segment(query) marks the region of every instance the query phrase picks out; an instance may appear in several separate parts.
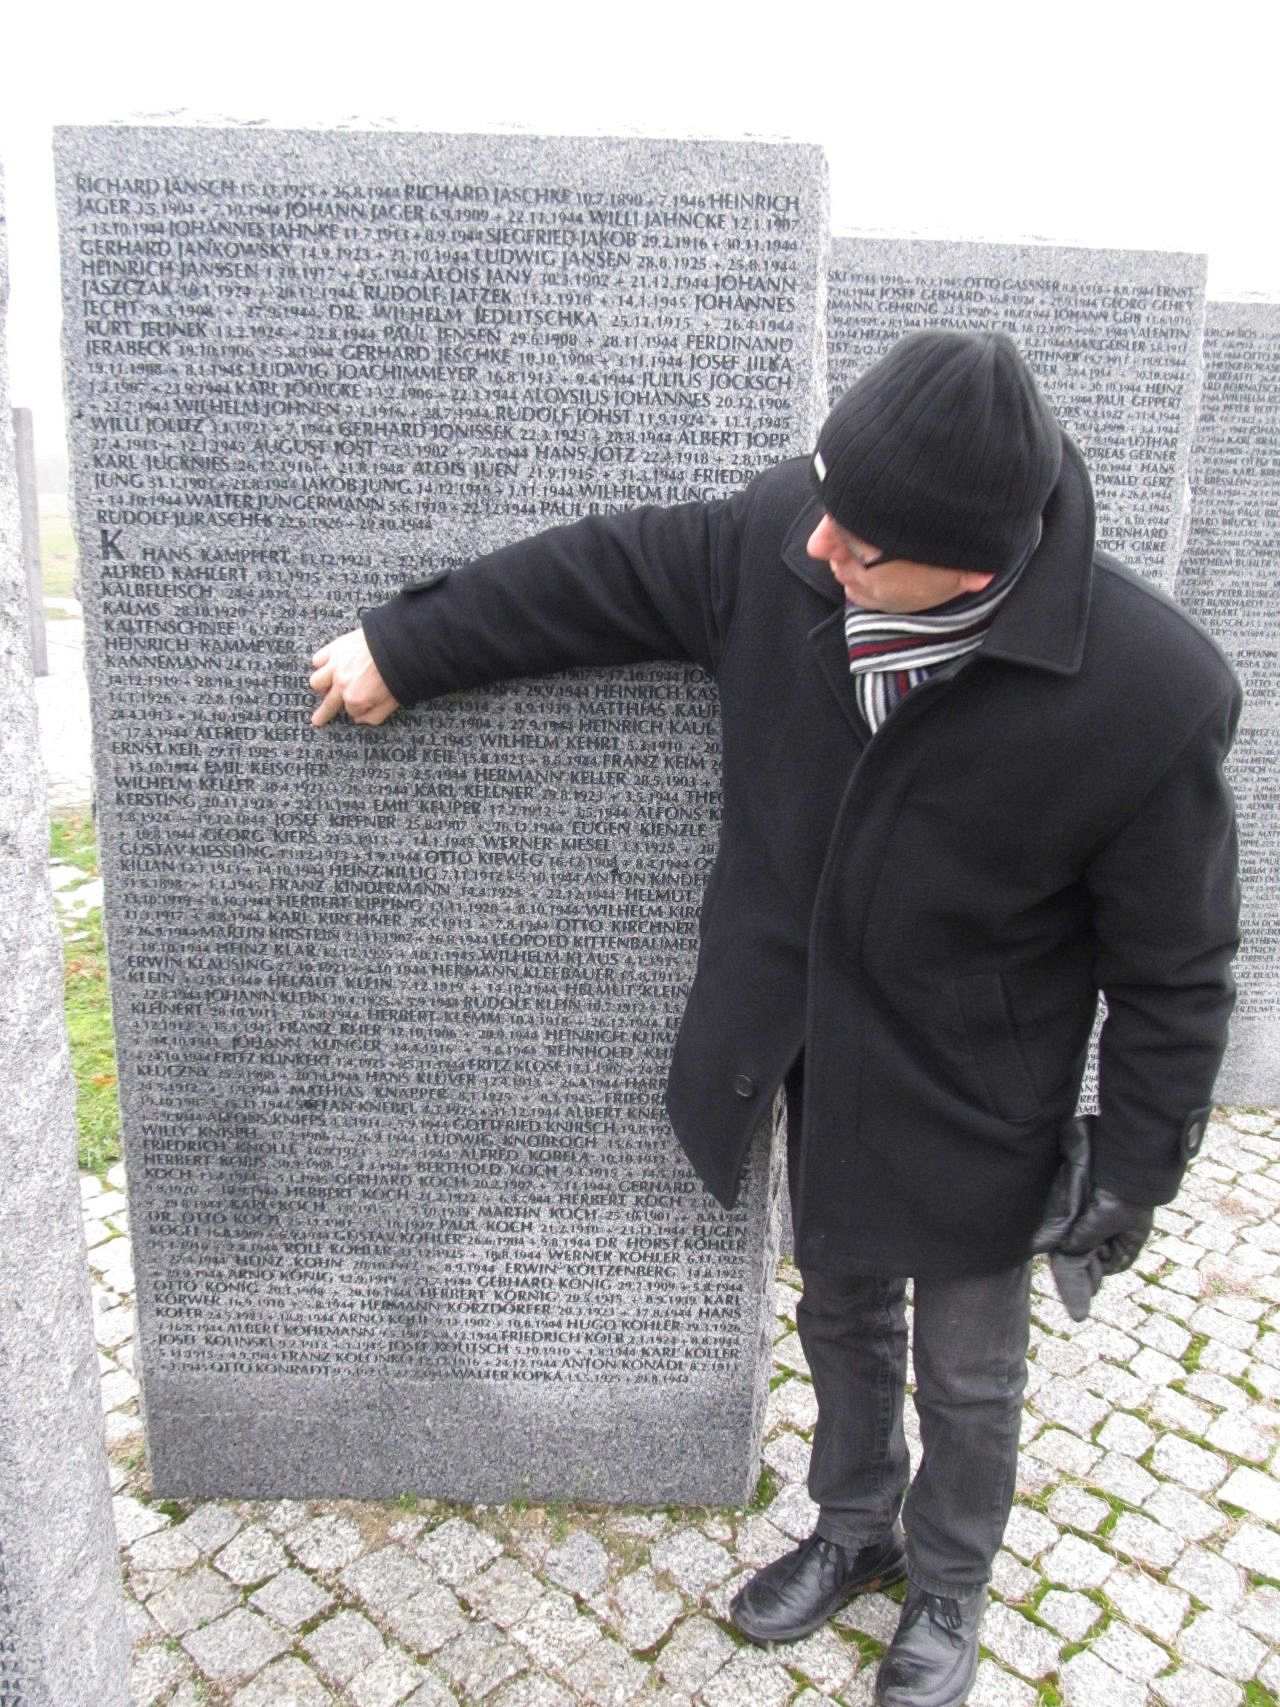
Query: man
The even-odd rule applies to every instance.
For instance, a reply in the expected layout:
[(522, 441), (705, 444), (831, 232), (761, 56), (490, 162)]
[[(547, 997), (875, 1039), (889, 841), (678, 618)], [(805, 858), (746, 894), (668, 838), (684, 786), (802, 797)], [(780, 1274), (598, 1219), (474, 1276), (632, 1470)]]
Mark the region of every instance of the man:
[[(972, 1686), (986, 1582), (1012, 1500), (1028, 1331), (1029, 1255), (1059, 1162), (1058, 1133), (1075, 1106), (1098, 989), (1107, 997), (1091, 1196), (1066, 1239), (1097, 1271), (1130, 1262), (1202, 1136), (1232, 999), (1237, 899), (1232, 805), (1221, 771), (1239, 711), (1239, 688), (1211, 640), (1160, 593), (1095, 546), (1090, 478), (1007, 336), (937, 331), (905, 337), (834, 405), (811, 456), (777, 466), (727, 501), (586, 518), (411, 586), (313, 658), (318, 725), (340, 712), (378, 724), (400, 704), (511, 675), (659, 657), (694, 659), (717, 678), (723, 712), (722, 838), (703, 906), (700, 960), (674, 1051), (666, 1107), (695, 1169), (722, 1203), (733, 1202), (752, 1127), (782, 1081), (788, 1089), (790, 1187), (804, 1293), (797, 1320), (819, 1403), (808, 1487), (821, 1512), (813, 1537), (750, 1581), (733, 1606), (736, 1625), (755, 1641), (792, 1640), (815, 1628), (854, 1592), (909, 1576), (901, 1623), (876, 1681), (884, 1707), (953, 1707)], [(923, 1457), (906, 1504), (904, 1277), (915, 1277), (915, 1362)]]

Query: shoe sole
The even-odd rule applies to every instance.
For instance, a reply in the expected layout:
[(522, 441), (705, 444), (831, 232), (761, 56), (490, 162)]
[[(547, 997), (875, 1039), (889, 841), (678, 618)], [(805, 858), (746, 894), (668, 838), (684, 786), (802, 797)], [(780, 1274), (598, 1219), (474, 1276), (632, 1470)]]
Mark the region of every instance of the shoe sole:
[(868, 1578), (847, 1586), (833, 1602), (816, 1617), (784, 1632), (767, 1634), (757, 1632), (741, 1621), (736, 1608), (730, 1607), (731, 1622), (739, 1632), (758, 1645), (797, 1641), (817, 1630), (848, 1602), (860, 1594), (872, 1592), (905, 1580), (907, 1573), (905, 1555), (890, 1563), (883, 1570)]

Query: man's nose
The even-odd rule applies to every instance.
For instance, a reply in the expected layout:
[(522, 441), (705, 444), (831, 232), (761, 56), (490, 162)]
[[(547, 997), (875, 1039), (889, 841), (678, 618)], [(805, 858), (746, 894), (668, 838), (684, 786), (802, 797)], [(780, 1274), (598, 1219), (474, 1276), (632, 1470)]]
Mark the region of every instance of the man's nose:
[(809, 537), (806, 546), (807, 553), (812, 557), (828, 561), (836, 552), (840, 542), (830, 515), (824, 513), (822, 518)]

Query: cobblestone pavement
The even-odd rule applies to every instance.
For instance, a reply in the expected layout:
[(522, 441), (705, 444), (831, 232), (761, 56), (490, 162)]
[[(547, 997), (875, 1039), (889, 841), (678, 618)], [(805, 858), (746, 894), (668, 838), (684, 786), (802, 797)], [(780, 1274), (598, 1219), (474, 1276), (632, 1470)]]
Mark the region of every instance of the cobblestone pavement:
[[(116, 1513), (134, 1644), (132, 1692), (137, 1707), (348, 1703), (358, 1707), (434, 1707), (459, 1702), (498, 1707), (680, 1707), (813, 1707), (870, 1704), (876, 1663), (898, 1614), (889, 1595), (863, 1596), (803, 1643), (762, 1649), (743, 1643), (729, 1627), (726, 1607), (741, 1581), (809, 1531), (814, 1511), (803, 1488), (815, 1405), (794, 1326), (797, 1274), (782, 1267), (762, 1481), (752, 1510), (459, 1506), (431, 1500), (155, 1503), (149, 1496), (133, 1367), (133, 1282), (122, 1172), (82, 1180)], [(1280, 1697), (1280, 1183), (1280, 1111), (1220, 1110), (1177, 1205), (1157, 1212), (1157, 1233), (1132, 1272), (1107, 1282), (1087, 1325), (1073, 1325), (1039, 1272), (1018, 1498), (996, 1569), (971, 1707), (1144, 1707), (1263, 1707)]]

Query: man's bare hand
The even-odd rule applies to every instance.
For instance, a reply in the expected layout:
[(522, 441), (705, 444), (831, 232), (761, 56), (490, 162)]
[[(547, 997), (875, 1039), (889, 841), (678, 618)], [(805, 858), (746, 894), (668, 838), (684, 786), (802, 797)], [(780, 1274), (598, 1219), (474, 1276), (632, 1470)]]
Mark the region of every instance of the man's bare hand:
[(323, 701), (310, 717), (313, 727), (323, 726), (344, 710), (354, 723), (380, 725), (399, 708), (399, 702), (386, 686), (370, 653), (362, 628), (357, 628), (338, 637), (312, 656), (313, 672), (309, 678), (309, 686)]

